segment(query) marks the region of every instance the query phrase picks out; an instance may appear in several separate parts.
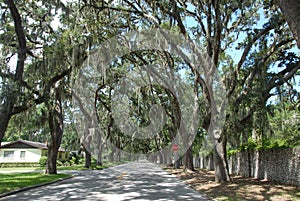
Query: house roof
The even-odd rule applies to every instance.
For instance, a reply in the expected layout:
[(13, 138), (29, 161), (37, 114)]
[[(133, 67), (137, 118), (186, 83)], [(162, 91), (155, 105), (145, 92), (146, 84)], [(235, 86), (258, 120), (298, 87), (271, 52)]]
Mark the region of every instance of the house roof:
[[(3, 142), (2, 146), (0, 148), (8, 148), (12, 147), (16, 148), (17, 147), (21, 144), (26, 145), (30, 147), (39, 149), (43, 149), (47, 150), (48, 148), (46, 144), (46, 143), (37, 142), (22, 140), (16, 140), (18, 141), (10, 142)], [(64, 149), (60, 147), (59, 150), (60, 151), (65, 151)]]

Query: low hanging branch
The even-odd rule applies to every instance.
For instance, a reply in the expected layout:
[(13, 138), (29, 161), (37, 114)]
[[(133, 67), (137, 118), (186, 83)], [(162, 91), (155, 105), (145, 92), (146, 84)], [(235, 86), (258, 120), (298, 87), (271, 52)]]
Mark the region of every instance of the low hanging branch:
[(12, 114), (13, 115), (18, 114), (27, 110), (32, 107), (32, 106), (41, 104), (48, 100), (49, 100), (50, 96), (49, 97), (50, 90), (56, 83), (71, 73), (71, 68), (64, 70), (63, 72), (51, 78), (48, 82), (44, 90), (44, 91), (43, 95), (42, 95), (36, 99), (33, 100), (29, 103), (25, 105), (21, 106), (17, 106), (13, 107)]

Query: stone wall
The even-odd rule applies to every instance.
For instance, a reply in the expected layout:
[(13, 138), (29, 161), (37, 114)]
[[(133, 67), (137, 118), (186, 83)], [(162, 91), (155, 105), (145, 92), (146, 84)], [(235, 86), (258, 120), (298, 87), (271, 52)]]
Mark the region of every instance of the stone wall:
[[(271, 181), (276, 181), (282, 183), (291, 184), (300, 186), (300, 148), (287, 148), (285, 149), (277, 149), (263, 150), (259, 151), (249, 150), (237, 153), (228, 158), (229, 170), (230, 174), (235, 175), (240, 175), (244, 177), (251, 177), (259, 179), (263, 179)], [(202, 168), (211, 169), (208, 164), (212, 157), (206, 158), (208, 157), (201, 157), (200, 159)]]
[(239, 175), (246, 177), (253, 177), (259, 179), (263, 179), (271, 181), (276, 181), (289, 184), (298, 185), (300, 186), (300, 148), (289, 148), (285, 149), (274, 149), (258, 151), (250, 150), (240, 152), (232, 156), (228, 159), (229, 167), (230, 174)]

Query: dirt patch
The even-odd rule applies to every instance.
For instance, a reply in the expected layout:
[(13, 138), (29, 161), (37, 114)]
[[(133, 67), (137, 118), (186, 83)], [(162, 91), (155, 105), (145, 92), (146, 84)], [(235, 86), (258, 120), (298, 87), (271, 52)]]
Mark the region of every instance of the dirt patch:
[(183, 169), (179, 169), (175, 170), (171, 168), (167, 168), (167, 172), (168, 171), (184, 181), (195, 189), (202, 192), (206, 193), (210, 197), (219, 201), (229, 201), (233, 200), (242, 201), (250, 201), (259, 200), (268, 201), (266, 200), (275, 201), (300, 201), (300, 187), (278, 184), (273, 182), (265, 181), (249, 178), (244, 178), (237, 176), (232, 177), (232, 182), (222, 184), (214, 182), (214, 172), (212, 171), (202, 170), (198, 169), (194, 172), (184, 172)]

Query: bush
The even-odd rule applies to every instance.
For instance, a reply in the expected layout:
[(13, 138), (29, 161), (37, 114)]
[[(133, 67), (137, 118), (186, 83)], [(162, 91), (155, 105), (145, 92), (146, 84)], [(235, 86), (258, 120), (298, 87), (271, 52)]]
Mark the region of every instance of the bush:
[(47, 163), (47, 156), (42, 156), (39, 161), (40, 166), (45, 167)]
[(72, 156), (72, 157), (69, 162), (70, 162), (71, 165), (75, 164), (79, 164), (79, 159), (76, 157)]
[(227, 156), (230, 157), (238, 153), (240, 151), (238, 149), (234, 149), (232, 150), (228, 150), (227, 152)]
[(84, 164), (85, 162), (85, 158), (81, 158), (78, 160), (78, 164)]
[(12, 168), (17, 167), (39, 167), (40, 165), (39, 163), (35, 162), (26, 162), (22, 163), (14, 162), (10, 163), (4, 162), (6, 163), (0, 163), (0, 168), (10, 168), (14, 167)]
[(91, 159), (91, 164), (97, 165), (95, 164), (97, 164), (97, 160), (93, 157)]
[(288, 140), (282, 139), (266, 139), (268, 140), (264, 140), (264, 148), (267, 149), (285, 148), (289, 148), (290, 147), (287, 141)]
[(57, 160), (57, 166), (63, 166), (63, 162), (59, 160)]

